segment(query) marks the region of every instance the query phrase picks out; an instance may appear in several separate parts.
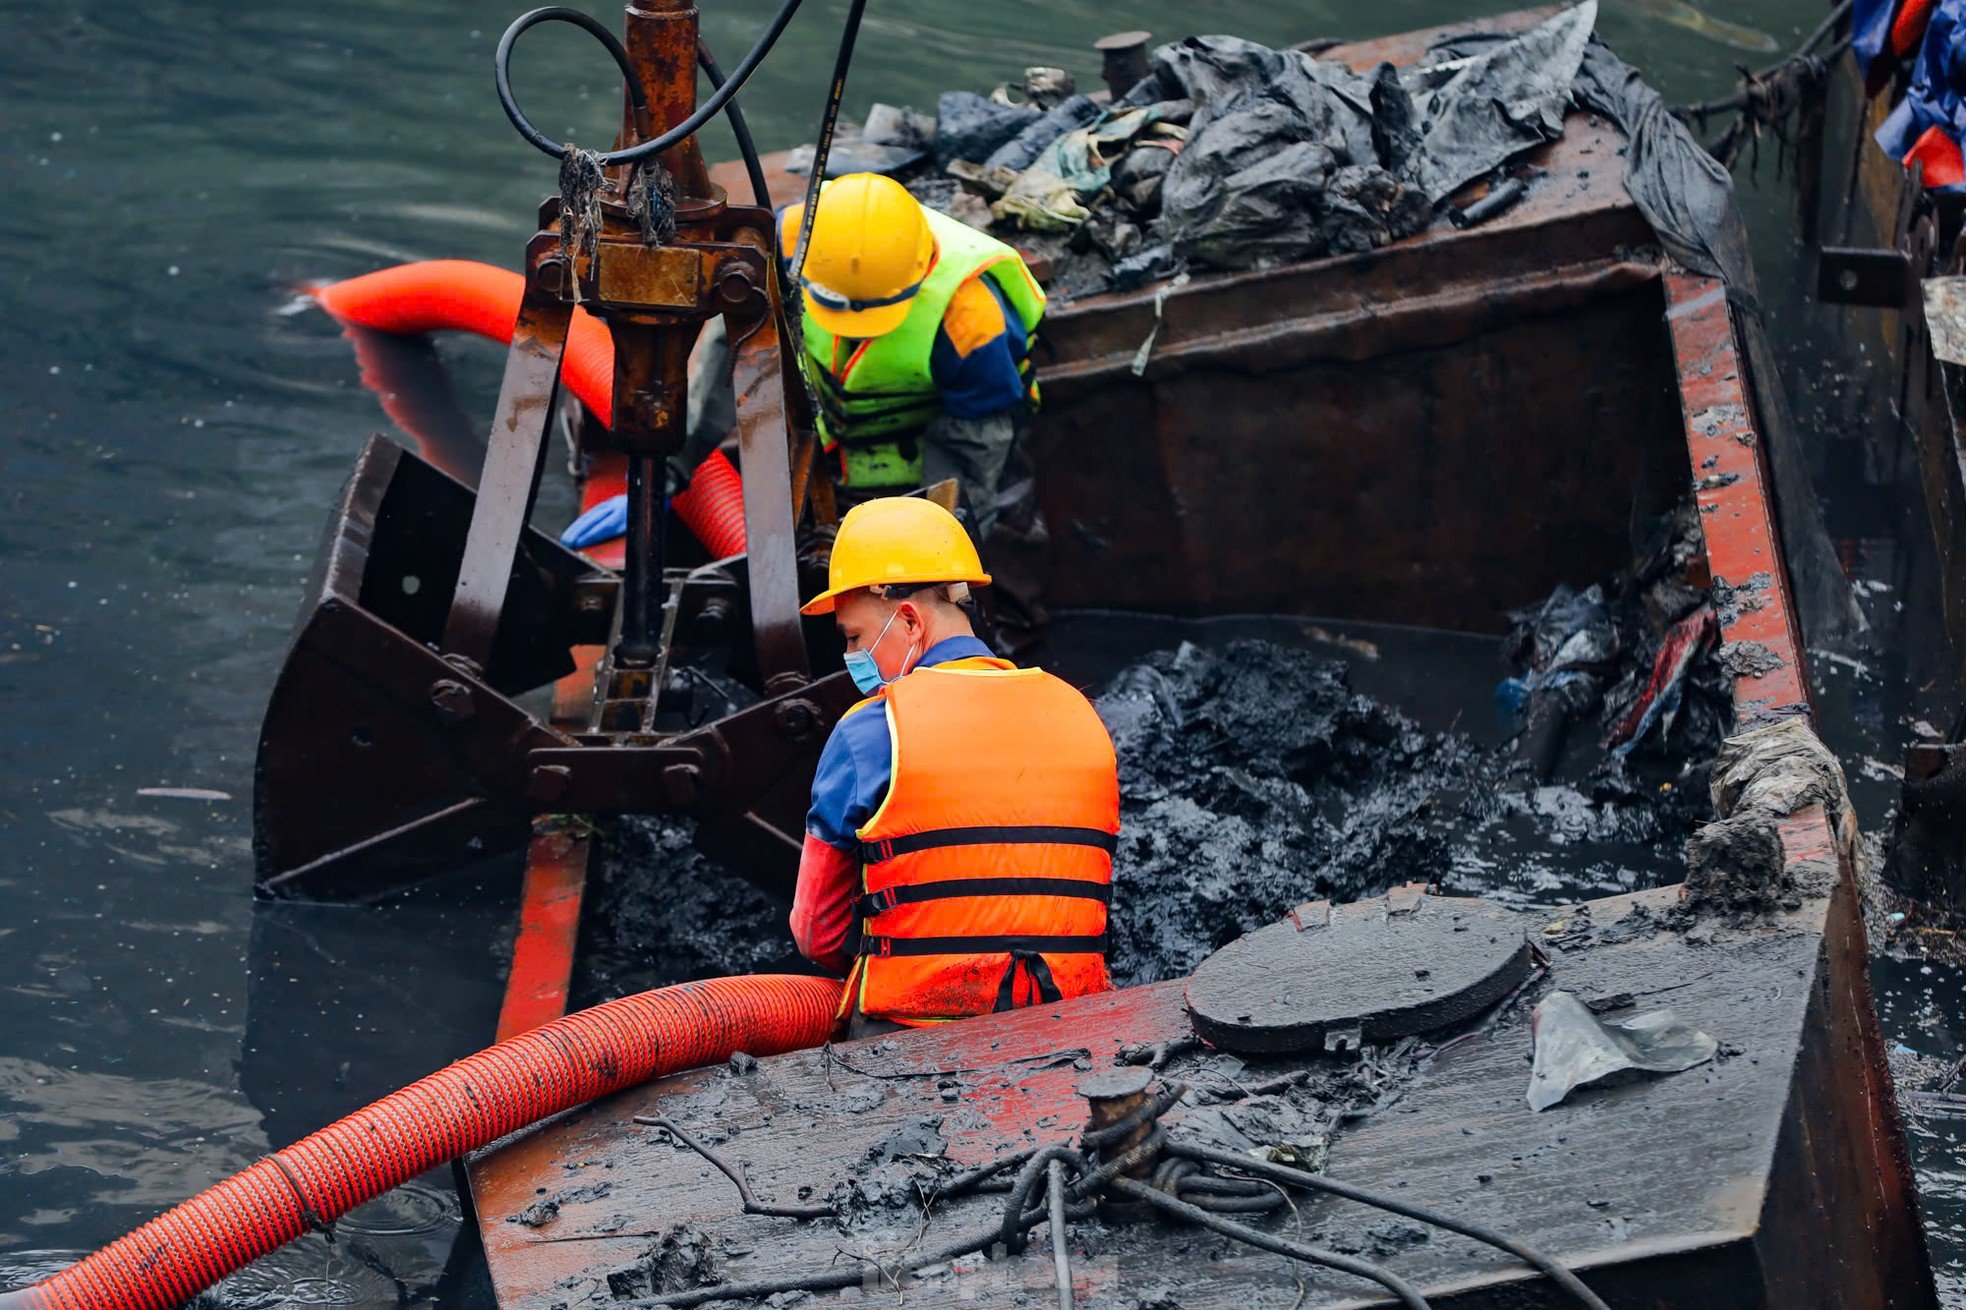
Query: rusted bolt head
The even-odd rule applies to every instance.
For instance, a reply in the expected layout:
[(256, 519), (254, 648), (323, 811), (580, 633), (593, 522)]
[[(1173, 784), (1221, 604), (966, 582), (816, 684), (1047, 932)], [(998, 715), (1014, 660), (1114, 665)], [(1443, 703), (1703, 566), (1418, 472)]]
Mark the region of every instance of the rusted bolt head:
[(664, 789), (670, 801), (679, 806), (687, 806), (693, 804), (697, 798), (701, 772), (695, 765), (678, 763), (667, 766), (661, 771)]
[(534, 274), (535, 283), (542, 289), (551, 293), (558, 294), (566, 288), (569, 269), (566, 260), (561, 256), (550, 256), (541, 260), (535, 265)]
[(562, 765), (543, 765), (533, 768), (528, 780), (527, 793), (529, 799), (538, 804), (550, 804), (559, 800), (567, 793), (571, 780), (571, 769)]
[(428, 694), (429, 704), (440, 720), (451, 724), (460, 723), (472, 717), (476, 711), (475, 699), (471, 689), (464, 684), (450, 679), (439, 679), (432, 684)]
[(808, 735), (817, 723), (817, 713), (811, 704), (802, 700), (792, 700), (781, 703), (775, 711), (776, 725), (785, 735), (796, 740)]
[(719, 298), (727, 305), (734, 306), (744, 303), (757, 293), (757, 283), (749, 266), (740, 262), (733, 261), (725, 264), (716, 279), (716, 287)]

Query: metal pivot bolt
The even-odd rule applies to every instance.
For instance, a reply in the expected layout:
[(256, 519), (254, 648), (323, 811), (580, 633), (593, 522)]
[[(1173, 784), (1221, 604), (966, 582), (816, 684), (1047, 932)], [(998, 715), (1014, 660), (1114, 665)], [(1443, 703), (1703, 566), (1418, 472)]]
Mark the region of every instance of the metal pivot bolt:
[(779, 705), (775, 712), (776, 723), (780, 731), (793, 740), (801, 740), (810, 734), (818, 723), (817, 710), (812, 704), (803, 700), (789, 700)]
[(439, 679), (432, 684), (428, 696), (430, 706), (439, 719), (447, 724), (456, 724), (466, 721), (474, 715), (477, 707), (471, 689), (463, 683), (449, 679)]
[[(1149, 1103), (1148, 1089), (1153, 1079), (1152, 1070), (1134, 1065), (1102, 1071), (1078, 1081), (1076, 1091), (1087, 1099), (1090, 1113), (1085, 1131), (1092, 1132), (1108, 1128), (1144, 1109)], [(1142, 1121), (1123, 1138), (1104, 1147), (1100, 1153), (1109, 1160), (1134, 1147), (1156, 1129), (1153, 1119), (1143, 1117)], [(1144, 1177), (1151, 1171), (1154, 1161), (1149, 1157), (1128, 1171), (1132, 1176)]]
[(695, 765), (679, 763), (665, 767), (662, 771), (662, 780), (669, 800), (678, 807), (686, 807), (695, 803), (702, 771)]
[(539, 804), (552, 804), (565, 795), (571, 782), (571, 770), (563, 765), (546, 765), (533, 768), (528, 781), (527, 794), (529, 799)]
[(549, 256), (540, 260), (534, 267), (534, 281), (543, 290), (556, 295), (562, 294), (569, 288), (571, 268), (563, 256)]

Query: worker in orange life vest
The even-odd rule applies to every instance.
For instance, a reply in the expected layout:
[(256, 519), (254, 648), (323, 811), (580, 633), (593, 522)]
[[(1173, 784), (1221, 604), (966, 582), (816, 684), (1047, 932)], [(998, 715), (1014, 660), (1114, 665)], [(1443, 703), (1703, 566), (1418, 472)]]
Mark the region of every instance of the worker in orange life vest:
[(989, 579), (966, 532), (951, 513), (917, 496), (865, 501), (846, 514), (833, 547), (828, 589), (803, 608), (806, 615), (832, 613), (847, 644), (847, 668), (867, 697), (836, 724), (818, 765), (790, 926), (802, 954), (849, 976), (844, 1016), (850, 1034), (976, 1015), (1108, 990), (1105, 929), (1120, 811), (1114, 748), (1097, 712), (1079, 691), (1048, 673), (998, 660), (976, 636), (960, 602)]

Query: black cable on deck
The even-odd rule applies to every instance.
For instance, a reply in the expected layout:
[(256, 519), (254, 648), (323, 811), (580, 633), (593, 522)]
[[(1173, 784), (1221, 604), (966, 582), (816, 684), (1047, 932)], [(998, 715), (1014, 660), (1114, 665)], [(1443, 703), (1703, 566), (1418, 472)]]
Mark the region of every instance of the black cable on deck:
[(1319, 1175), (1212, 1147), (1171, 1140), (1166, 1149), (1171, 1155), (1238, 1170), (1287, 1185), (1322, 1191), (1458, 1233), (1504, 1250), (1537, 1269), (1591, 1310), (1610, 1310), (1606, 1303), (1566, 1267), (1539, 1250), (1487, 1228), (1412, 1203), (1368, 1191)]

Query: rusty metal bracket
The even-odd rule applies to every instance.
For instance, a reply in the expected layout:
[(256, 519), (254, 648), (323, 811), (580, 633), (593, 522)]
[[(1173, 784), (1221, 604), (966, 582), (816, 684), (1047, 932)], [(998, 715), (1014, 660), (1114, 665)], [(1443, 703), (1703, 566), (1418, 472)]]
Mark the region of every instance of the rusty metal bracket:
[(552, 257), (528, 260), (532, 269), (517, 317), (451, 610), (444, 629), (443, 649), (487, 665), (503, 609), (518, 544), (530, 518), (539, 483), (573, 308), (543, 287), (539, 269), (554, 262)]
[(1902, 309), (1917, 293), (1916, 280), (1909, 255), (1901, 250), (1862, 248), (1823, 247), (1819, 257), (1817, 297), (1821, 302), (1884, 308)]

